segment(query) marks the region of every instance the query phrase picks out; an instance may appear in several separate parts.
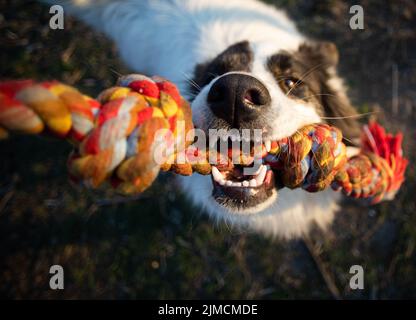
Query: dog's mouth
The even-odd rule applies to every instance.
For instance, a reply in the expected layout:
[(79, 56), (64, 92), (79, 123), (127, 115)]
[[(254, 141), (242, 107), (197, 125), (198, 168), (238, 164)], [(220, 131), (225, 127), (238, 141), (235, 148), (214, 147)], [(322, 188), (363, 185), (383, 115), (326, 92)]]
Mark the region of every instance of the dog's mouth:
[[(243, 211), (261, 204), (270, 198), (275, 193), (275, 182), (273, 170), (266, 162), (267, 155), (270, 150), (270, 144), (260, 145), (263, 150), (259, 156), (245, 157), (243, 161), (239, 161), (240, 163), (236, 164), (231, 161), (212, 166), (212, 171), (211, 175), (213, 184), (213, 191), (212, 196), (218, 204), (225, 206), (229, 209)], [(241, 150), (240, 159), (244, 157)]]
[(261, 165), (259, 168), (257, 173), (253, 175), (241, 175), (241, 168), (236, 167), (232, 170), (226, 171), (219, 171), (217, 167), (213, 166), (212, 171), (212, 178), (214, 187), (213, 192), (214, 199), (220, 204), (239, 209), (244, 209), (258, 205), (266, 201), (273, 194), (274, 184), (274, 179), (273, 172), (267, 165)]

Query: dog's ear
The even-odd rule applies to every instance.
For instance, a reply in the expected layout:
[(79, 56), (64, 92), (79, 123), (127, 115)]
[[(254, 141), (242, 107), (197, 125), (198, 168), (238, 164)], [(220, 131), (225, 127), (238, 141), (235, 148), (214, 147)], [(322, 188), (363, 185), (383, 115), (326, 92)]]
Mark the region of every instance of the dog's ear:
[(339, 59), (339, 53), (337, 48), (335, 44), (331, 42), (325, 42), (327, 41), (323, 42), (319, 42), (315, 44), (315, 46), (314, 50), (320, 55), (322, 60), (327, 66), (332, 67), (330, 66), (335, 67), (338, 65)]
[(320, 42), (306, 43), (300, 45), (298, 51), (300, 55), (311, 63), (318, 65), (318, 64), (324, 68), (334, 68), (338, 65), (339, 59), (339, 53), (337, 48), (335, 44), (331, 42), (324, 41)]
[(319, 79), (321, 90), (321, 101), (324, 111), (323, 117), (325, 121), (339, 128), (347, 139), (352, 141), (358, 143), (360, 136), (360, 125), (356, 117), (357, 111), (350, 102), (346, 94), (346, 88), (342, 80), (337, 74), (337, 66), (339, 62), (339, 53), (335, 44), (331, 42), (317, 42), (300, 45), (299, 52), (312, 68), (316, 66), (319, 75)]

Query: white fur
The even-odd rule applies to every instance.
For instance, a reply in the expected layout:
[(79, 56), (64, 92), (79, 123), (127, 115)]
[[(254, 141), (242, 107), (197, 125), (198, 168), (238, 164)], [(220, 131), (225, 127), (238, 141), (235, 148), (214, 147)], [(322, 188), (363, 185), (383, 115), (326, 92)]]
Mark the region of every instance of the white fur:
[[(266, 70), (265, 65), (267, 57), (281, 50), (296, 50), (305, 39), (283, 12), (265, 4), (251, 0), (164, 0), (130, 0), (120, 1), (100, 0), (96, 1), (82, 0), (74, 1), (48, 1), (54, 3), (66, 3), (69, 11), (74, 13), (90, 24), (103, 31), (117, 43), (123, 60), (135, 71), (151, 75), (160, 75), (169, 79), (176, 83), (184, 95), (189, 98), (189, 80), (192, 76), (195, 65), (213, 58), (229, 46), (243, 40), (248, 40), (255, 55), (251, 74), (261, 81), (268, 89), (272, 98), (273, 104), (271, 114), (267, 116), (273, 123), (273, 132), (269, 133), (269, 138), (277, 139), (293, 134), (297, 129), (306, 124), (320, 121), (319, 116), (311, 106), (297, 102), (286, 97), (276, 84), (271, 73)], [(337, 196), (331, 191), (313, 194), (298, 190), (281, 190), (273, 197), (258, 207), (242, 211), (232, 211), (219, 205), (211, 196), (212, 184), (210, 177), (195, 174), (191, 177), (182, 177), (181, 182), (196, 204), (201, 205), (215, 219), (268, 234), (286, 238), (296, 237), (306, 234), (313, 222), (323, 229), (332, 222)], [(215, 78), (195, 99), (192, 105), (195, 123), (200, 127), (207, 130), (210, 126), (213, 116), (206, 104), (206, 95)]]

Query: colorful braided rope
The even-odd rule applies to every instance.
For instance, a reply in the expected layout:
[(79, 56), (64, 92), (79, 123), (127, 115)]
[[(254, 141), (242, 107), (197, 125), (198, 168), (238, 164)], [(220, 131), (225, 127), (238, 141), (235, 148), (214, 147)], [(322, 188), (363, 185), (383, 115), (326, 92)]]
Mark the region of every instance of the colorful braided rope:
[[(84, 95), (74, 88), (56, 81), (37, 83), (30, 80), (0, 82), (0, 138), (5, 138), (12, 132), (27, 134), (48, 134), (67, 139), (75, 146), (68, 160), (68, 168), (71, 179), (92, 187), (110, 184), (122, 193), (130, 194), (142, 192), (152, 184), (160, 170), (186, 175), (194, 173), (207, 174), (211, 172), (210, 158), (212, 151), (199, 150), (192, 145), (193, 135), (186, 137), (193, 127), (190, 106), (181, 96), (175, 85), (158, 77), (149, 78), (142, 75), (130, 75), (121, 78), (116, 86), (104, 91), (95, 99)], [(281, 187), (301, 188), (309, 192), (316, 192), (331, 187), (335, 190), (341, 190), (348, 196), (368, 199), (372, 204), (394, 197), (404, 180), (404, 175), (408, 162), (403, 156), (401, 134), (394, 136), (387, 134), (381, 126), (373, 122), (363, 129), (361, 153), (348, 159), (340, 130), (326, 124), (312, 124), (299, 129), (293, 136), (272, 142), (269, 153), (261, 144), (262, 161), (273, 169), (277, 185)], [(164, 162), (156, 162), (153, 155), (157, 148), (164, 148)], [(219, 153), (214, 155), (227, 165), (231, 165), (231, 158)], [(185, 161), (180, 163), (174, 161), (179, 154), (185, 154)], [(156, 140), (156, 132), (167, 132)]]

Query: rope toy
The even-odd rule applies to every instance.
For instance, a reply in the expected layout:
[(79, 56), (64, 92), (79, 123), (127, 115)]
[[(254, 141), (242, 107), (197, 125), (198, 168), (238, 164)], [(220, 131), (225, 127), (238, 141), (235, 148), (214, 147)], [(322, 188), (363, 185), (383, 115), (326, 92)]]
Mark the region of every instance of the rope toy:
[[(234, 166), (231, 156), (212, 151), (200, 150), (193, 145), (193, 137), (185, 136), (193, 127), (190, 106), (181, 96), (175, 85), (159, 77), (148, 78), (142, 75), (129, 75), (121, 78), (116, 86), (103, 91), (96, 100), (84, 95), (74, 88), (55, 81), (37, 83), (31, 80), (0, 82), (0, 138), (7, 138), (10, 131), (25, 134), (49, 134), (69, 140), (75, 147), (68, 160), (68, 169), (71, 180), (93, 187), (109, 184), (124, 194), (139, 193), (148, 188), (156, 178), (160, 170), (173, 172), (183, 175), (190, 175), (195, 172), (206, 175), (212, 173), (209, 160), (214, 152), (220, 166), (230, 167)], [(383, 200), (392, 199), (404, 181), (404, 174), (409, 161), (403, 157), (401, 132), (395, 136), (387, 134), (383, 128), (374, 121), (363, 129), (361, 153), (348, 159), (340, 130), (326, 124), (314, 124), (303, 127), (290, 137), (271, 142), (270, 152), (262, 144), (257, 151), (261, 156), (262, 162), (274, 170), (276, 182), (279, 187), (301, 188), (309, 192), (317, 192), (330, 187), (351, 197), (368, 199), (373, 204)], [(158, 147), (165, 149), (163, 165), (156, 161), (153, 156)], [(242, 164), (252, 162), (253, 154), (241, 154), (239, 159)], [(162, 130), (167, 133), (157, 140), (154, 135)], [(184, 155), (185, 161), (180, 163), (175, 161), (179, 155)]]
[(151, 79), (140, 75), (132, 75), (121, 78), (118, 85), (102, 92), (96, 100), (82, 94), (74, 88), (55, 81), (38, 83), (31, 81), (12, 81), (0, 83), (0, 136), (7, 137), (9, 130), (27, 134), (47, 133), (62, 138), (66, 138), (75, 145), (67, 163), (71, 180), (83, 182), (87, 186), (96, 187), (108, 181), (122, 193), (136, 193), (141, 192), (150, 186), (158, 174), (160, 168), (154, 161), (152, 155), (156, 145), (153, 138), (153, 133), (162, 128), (169, 129), (178, 137), (182, 136), (176, 127), (177, 120), (182, 120), (187, 124), (186, 131), (192, 129), (191, 113), (188, 103), (182, 99), (174, 85), (160, 78)]

